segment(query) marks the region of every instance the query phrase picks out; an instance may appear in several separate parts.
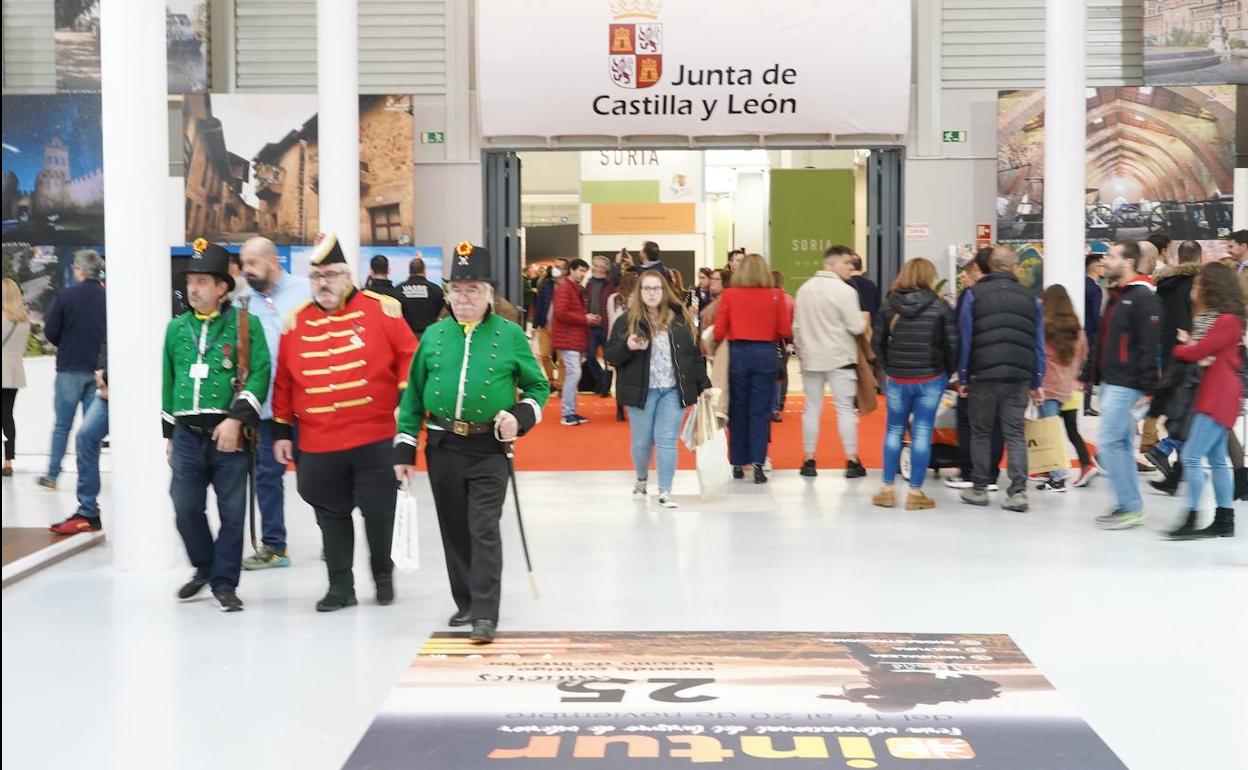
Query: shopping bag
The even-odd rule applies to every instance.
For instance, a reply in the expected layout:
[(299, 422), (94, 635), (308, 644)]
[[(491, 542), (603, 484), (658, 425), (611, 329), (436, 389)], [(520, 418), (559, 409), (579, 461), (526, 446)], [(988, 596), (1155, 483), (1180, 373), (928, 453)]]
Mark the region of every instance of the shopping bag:
[(701, 495), (705, 497), (716, 494), (732, 481), (732, 471), (728, 456), (728, 445), (726, 433), (723, 429), (717, 429), (696, 449), (696, 464)]
[(1066, 452), (1064, 431), (1061, 418), (1056, 416), (1039, 419), (1030, 419), (1025, 422), (1025, 437), (1027, 449), (1028, 473), (1033, 474), (1066, 470), (1070, 466)]
[(396, 501), (392, 547), (392, 559), (397, 569), (419, 569), (419, 558), (417, 516), (417, 500), (414, 487), (408, 482), (403, 482), (396, 497)]

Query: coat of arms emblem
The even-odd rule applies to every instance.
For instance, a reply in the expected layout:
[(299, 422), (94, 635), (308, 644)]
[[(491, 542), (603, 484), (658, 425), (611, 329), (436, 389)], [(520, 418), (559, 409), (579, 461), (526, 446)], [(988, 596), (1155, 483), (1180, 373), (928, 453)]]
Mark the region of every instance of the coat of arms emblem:
[(609, 26), (609, 63), (611, 80), (618, 87), (630, 89), (648, 88), (659, 82), (662, 74), (663, 32), (661, 24), (657, 23), (658, 11), (661, 5), (660, 0), (611, 0), (610, 4), (614, 20)]

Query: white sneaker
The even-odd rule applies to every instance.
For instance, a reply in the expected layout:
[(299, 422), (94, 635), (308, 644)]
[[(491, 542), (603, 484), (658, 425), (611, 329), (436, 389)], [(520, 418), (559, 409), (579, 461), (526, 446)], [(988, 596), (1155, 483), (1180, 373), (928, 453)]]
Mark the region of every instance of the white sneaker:
[(644, 500), (647, 496), (647, 484), (646, 480), (636, 480), (633, 490), (632, 495), (635, 500)]
[(960, 475), (944, 478), (944, 483), (947, 487), (955, 489), (965, 489), (973, 487), (973, 483), (969, 480), (965, 479)]
[(673, 500), (670, 492), (660, 492), (659, 497), (659, 506), (666, 509), (674, 509), (680, 506)]

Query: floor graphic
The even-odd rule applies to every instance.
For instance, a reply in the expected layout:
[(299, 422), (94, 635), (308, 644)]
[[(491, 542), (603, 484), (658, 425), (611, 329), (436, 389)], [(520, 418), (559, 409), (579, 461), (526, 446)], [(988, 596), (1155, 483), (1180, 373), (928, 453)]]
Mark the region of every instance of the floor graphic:
[(438, 633), (430, 637), (402, 677), (346, 765), (350, 770), (591, 767), (596, 768), (686, 767), (692, 764), (738, 768), (981, 768), (987, 770), (1124, 770), (1125, 766), (1061, 697), (1008, 636), (975, 634), (743, 633), (536, 633), (512, 632), (486, 648), (470, 646), (466, 634)]

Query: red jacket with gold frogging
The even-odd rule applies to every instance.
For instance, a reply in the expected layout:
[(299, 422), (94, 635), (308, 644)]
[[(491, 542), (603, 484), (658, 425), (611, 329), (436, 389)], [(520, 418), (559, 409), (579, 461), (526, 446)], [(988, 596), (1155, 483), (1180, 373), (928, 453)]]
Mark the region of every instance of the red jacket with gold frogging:
[(384, 440), (392, 440), (396, 433), (395, 411), (418, 343), (402, 315), (400, 303), (393, 298), (352, 288), (341, 308), (329, 312), (310, 302), (288, 317), (281, 338), (273, 392), (274, 440), (290, 438), (291, 426), (297, 425), (299, 450), (307, 452), (329, 452), (349, 449)]

